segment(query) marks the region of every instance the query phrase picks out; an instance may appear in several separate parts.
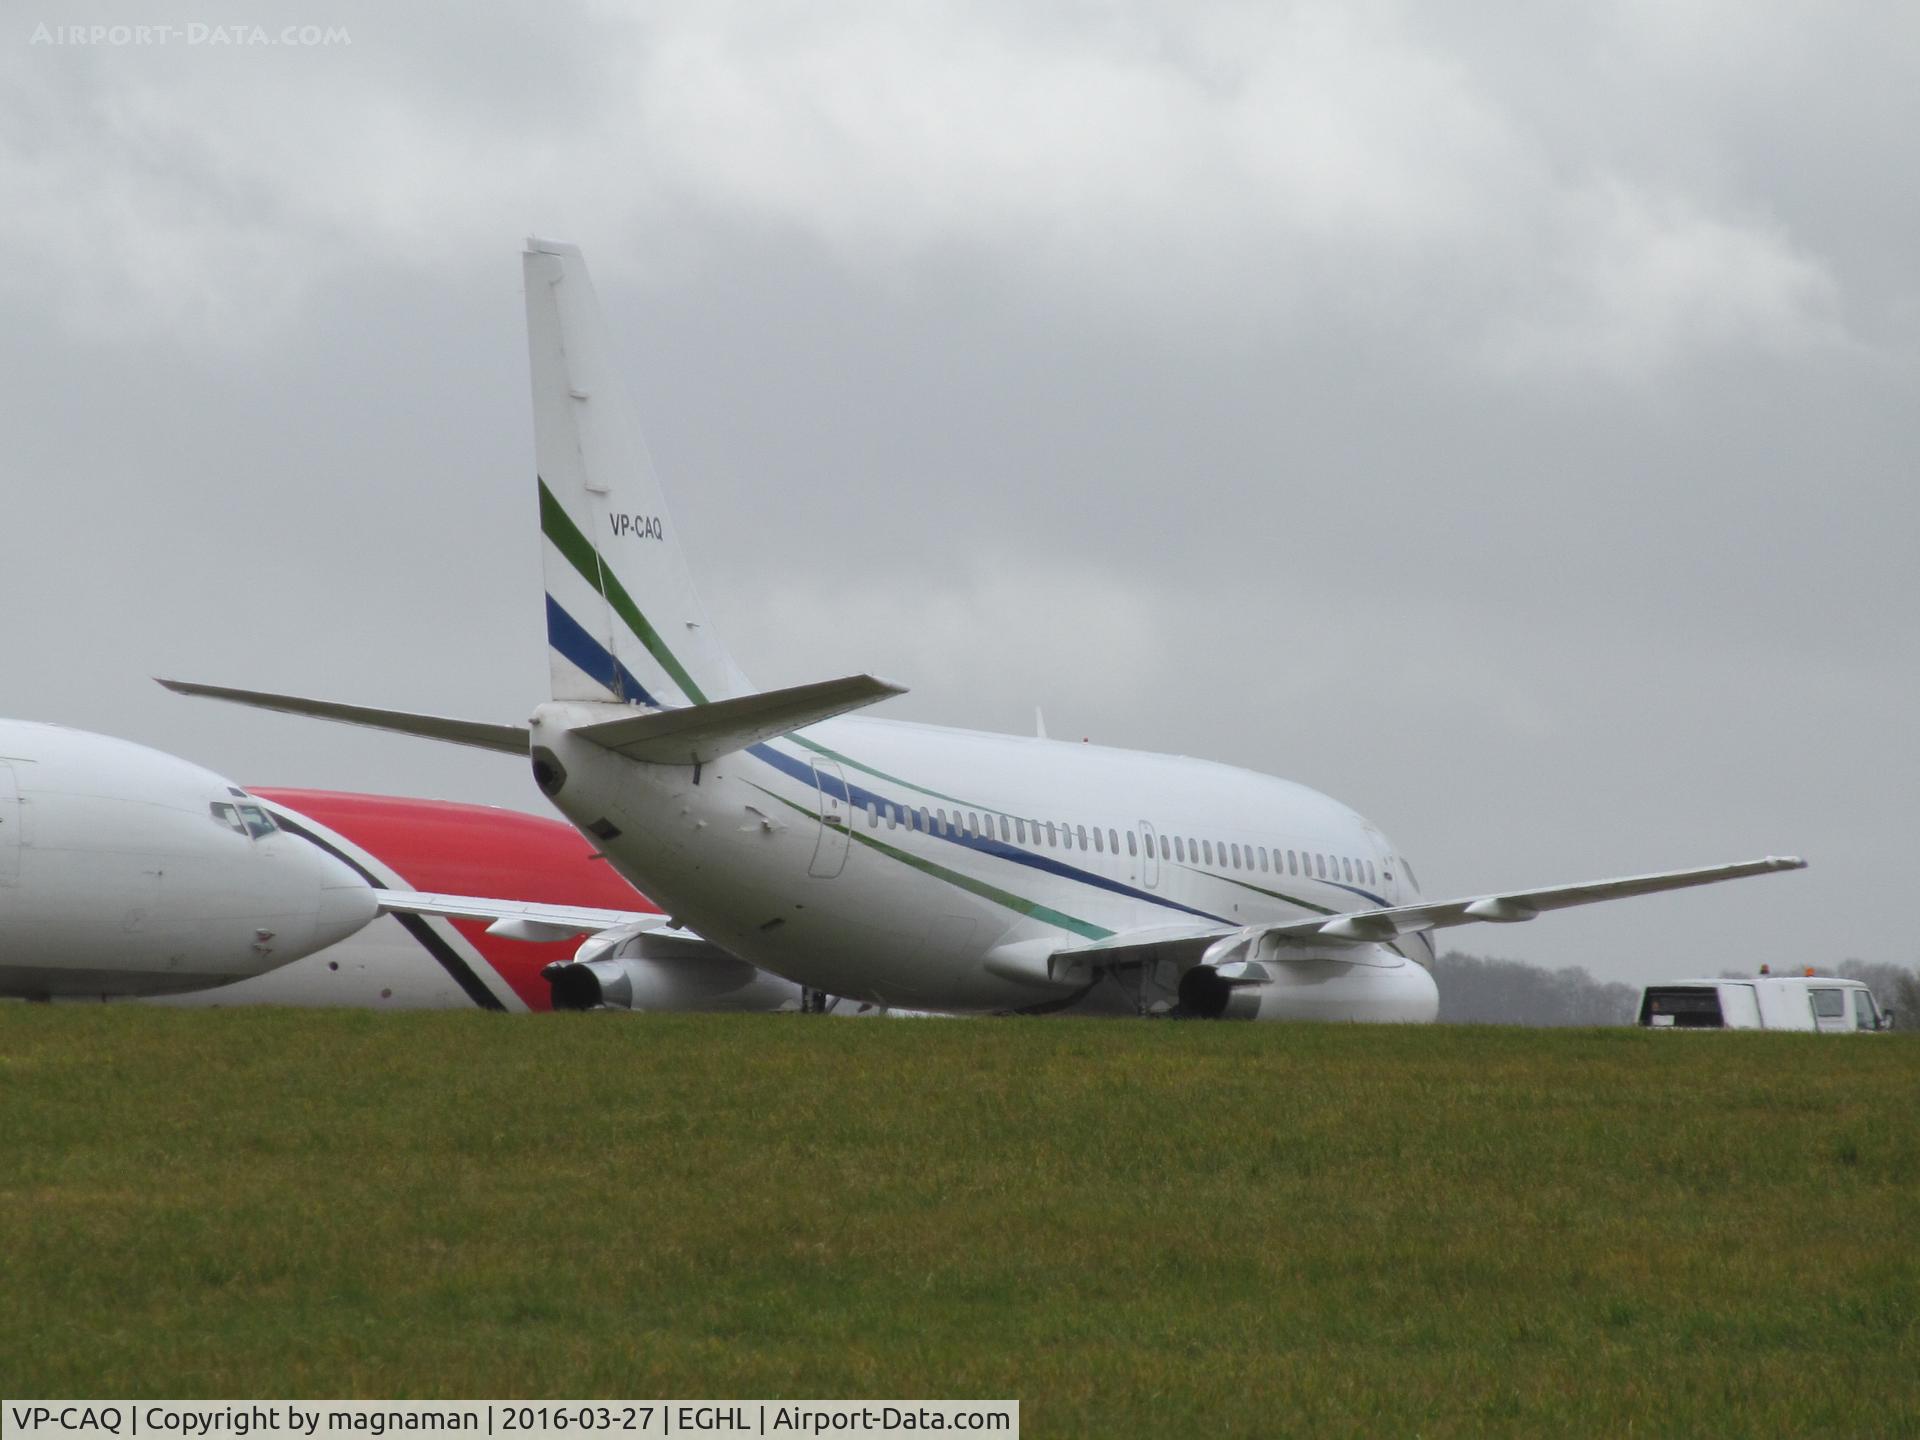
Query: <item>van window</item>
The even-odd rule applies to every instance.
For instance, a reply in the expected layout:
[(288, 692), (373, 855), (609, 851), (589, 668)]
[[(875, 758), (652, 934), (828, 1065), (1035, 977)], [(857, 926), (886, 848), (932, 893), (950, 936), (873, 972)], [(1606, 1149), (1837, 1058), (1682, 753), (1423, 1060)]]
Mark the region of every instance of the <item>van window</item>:
[(1853, 991), (1856, 1029), (1873, 1030), (1878, 1029), (1878, 1017), (1877, 1008), (1869, 991), (1863, 989)]
[(1649, 988), (1644, 992), (1639, 1019), (1639, 1025), (1658, 1028), (1721, 1028), (1724, 1024), (1717, 986), (1667, 986)]
[(1815, 1015), (1823, 1019), (1838, 1019), (1845, 1017), (1845, 992), (1837, 988), (1814, 988), (1809, 991)]

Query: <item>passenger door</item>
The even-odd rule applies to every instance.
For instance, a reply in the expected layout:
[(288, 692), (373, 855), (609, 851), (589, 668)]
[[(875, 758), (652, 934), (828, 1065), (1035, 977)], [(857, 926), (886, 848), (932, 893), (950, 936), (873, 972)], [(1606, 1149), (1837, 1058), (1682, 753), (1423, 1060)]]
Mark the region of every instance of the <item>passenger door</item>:
[(835, 878), (843, 872), (851, 842), (850, 831), (851, 818), (844, 776), (838, 763), (818, 757), (812, 762), (821, 819), (819, 835), (808, 873), (816, 878)]
[(1719, 987), (1723, 1026), (1732, 1029), (1759, 1029), (1761, 1025), (1758, 1002), (1754, 985), (1737, 984), (1723, 984)]
[(11, 887), (18, 883), (22, 824), (15, 772), (10, 764), (0, 761), (0, 886)]

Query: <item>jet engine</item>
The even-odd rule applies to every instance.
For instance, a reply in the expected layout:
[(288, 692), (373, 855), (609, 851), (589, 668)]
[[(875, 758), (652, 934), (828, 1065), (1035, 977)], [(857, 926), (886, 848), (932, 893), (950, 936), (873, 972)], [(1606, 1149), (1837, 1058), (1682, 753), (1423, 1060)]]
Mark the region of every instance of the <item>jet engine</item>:
[(540, 973), (549, 982), (552, 1005), (555, 1010), (620, 1009), (638, 1011), (774, 1011), (801, 1007), (801, 988), (766, 972), (708, 942), (683, 934), (665, 934), (641, 924), (601, 931), (581, 944), (572, 960), (549, 964)]
[(1428, 1023), (1438, 1015), (1438, 990), (1426, 968), (1383, 946), (1367, 944), (1312, 948), (1263, 947), (1259, 959), (1195, 965), (1179, 981), (1177, 1016), (1206, 1019)]

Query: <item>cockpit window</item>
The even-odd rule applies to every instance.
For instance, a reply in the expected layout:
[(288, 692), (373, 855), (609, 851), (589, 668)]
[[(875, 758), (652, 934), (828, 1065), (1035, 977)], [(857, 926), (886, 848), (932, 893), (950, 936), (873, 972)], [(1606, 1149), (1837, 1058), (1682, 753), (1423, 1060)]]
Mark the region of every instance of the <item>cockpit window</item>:
[(239, 806), (239, 812), (247, 834), (256, 838), (272, 833), (277, 828), (270, 816), (260, 806), (248, 804)]
[(222, 825), (239, 833), (247, 833), (246, 827), (240, 816), (236, 806), (226, 802), (216, 801), (210, 803), (210, 811), (212, 818)]

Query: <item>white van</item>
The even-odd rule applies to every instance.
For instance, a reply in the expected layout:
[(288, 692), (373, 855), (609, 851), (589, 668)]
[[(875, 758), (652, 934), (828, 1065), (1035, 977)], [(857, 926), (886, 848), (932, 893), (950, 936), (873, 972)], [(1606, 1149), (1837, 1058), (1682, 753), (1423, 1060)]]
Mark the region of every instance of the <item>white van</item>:
[(1891, 1029), (1893, 1015), (1879, 1009), (1869, 988), (1860, 981), (1820, 976), (1776, 976), (1764, 974), (1748, 979), (1686, 979), (1645, 987), (1637, 1023), (1652, 1028), (1710, 1028), (1788, 1030), (1853, 1033)]

